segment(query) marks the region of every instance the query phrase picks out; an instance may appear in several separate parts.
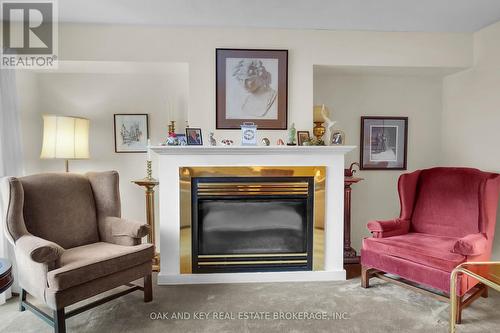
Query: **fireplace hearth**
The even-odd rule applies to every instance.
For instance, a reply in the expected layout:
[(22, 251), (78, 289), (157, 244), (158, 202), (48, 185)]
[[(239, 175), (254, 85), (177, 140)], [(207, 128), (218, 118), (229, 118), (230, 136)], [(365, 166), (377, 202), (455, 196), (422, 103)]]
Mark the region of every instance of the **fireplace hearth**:
[(277, 271), (311, 270), (313, 258), (313, 219), (314, 197), (314, 177), (218, 177), (193, 177), (191, 183), (192, 207), (192, 273)]

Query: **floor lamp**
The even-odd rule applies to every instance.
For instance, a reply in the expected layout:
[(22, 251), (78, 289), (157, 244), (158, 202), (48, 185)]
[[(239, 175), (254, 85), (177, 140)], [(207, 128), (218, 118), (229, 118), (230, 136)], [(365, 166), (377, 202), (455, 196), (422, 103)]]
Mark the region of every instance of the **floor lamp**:
[(50, 115), (43, 115), (43, 143), (40, 158), (45, 159), (65, 159), (65, 171), (69, 173), (69, 159), (89, 159), (89, 130), (90, 120), (83, 118), (70, 116)]

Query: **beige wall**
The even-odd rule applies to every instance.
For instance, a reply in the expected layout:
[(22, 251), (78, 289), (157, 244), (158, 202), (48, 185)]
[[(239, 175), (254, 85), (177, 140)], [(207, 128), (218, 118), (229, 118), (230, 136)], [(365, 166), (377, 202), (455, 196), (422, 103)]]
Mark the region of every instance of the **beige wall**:
[[(459, 165), (475, 167), (490, 171), (500, 172), (500, 155), (499, 151), (500, 133), (500, 22), (477, 32), (474, 36), (474, 67), (454, 75), (445, 78), (443, 89), (444, 93), (443, 100), (444, 104), (443, 117), (443, 163), (450, 165)], [(494, 251), (494, 258), (500, 261), (500, 221), (498, 221)]]
[[(314, 103), (324, 104), (331, 109), (333, 118), (338, 121), (336, 127), (346, 132), (347, 144), (360, 145), (360, 116), (405, 116), (409, 118), (408, 149), (408, 171), (439, 165), (441, 147), (442, 78), (439, 74), (397, 73), (393, 74), (389, 70), (380, 75), (379, 70), (359, 70), (354, 74), (347, 74), (328, 68), (317, 68), (315, 72), (314, 87)], [(373, 219), (389, 219), (399, 216), (399, 200), (397, 192), (397, 180), (402, 171), (380, 171), (360, 171), (357, 175), (365, 179), (352, 187), (352, 244), (355, 249), (360, 250), (362, 238), (370, 235), (366, 228), (367, 221)], [(347, 162), (359, 161), (359, 148), (354, 153), (348, 156)]]
[(70, 161), (70, 170), (76, 172), (84, 172), (92, 170), (108, 170), (113, 169), (119, 171), (123, 217), (139, 220), (145, 220), (144, 194), (142, 189), (131, 183), (132, 179), (145, 177), (145, 153), (114, 153), (113, 113), (149, 113), (151, 142), (158, 142), (165, 138), (167, 130), (168, 106), (170, 102), (181, 114), (186, 112), (188, 93), (187, 88), (188, 70), (186, 64), (169, 65), (168, 71), (162, 71), (163, 65), (157, 64), (156, 73), (152, 73), (139, 64), (116, 64), (109, 66), (73, 64), (71, 71), (63, 70), (59, 72), (20, 72), (17, 78), (23, 135), (25, 170), (27, 174), (42, 172), (64, 171), (64, 163), (60, 160), (40, 160), (42, 129), (42, 113), (49, 113), (82, 116), (90, 119), (90, 146), (91, 158), (87, 160)]
[[(186, 63), (189, 69), (186, 85), (188, 93), (187, 101), (182, 109), (191, 126), (203, 127), (205, 136), (215, 128), (215, 48), (280, 48), (289, 50), (289, 123), (295, 122), (297, 129), (312, 130), (313, 84), (313, 65), (340, 66), (368, 66), (443, 69), (466, 68), (472, 65), (472, 36), (468, 34), (310, 31), (298, 30), (173, 28), (99, 25), (75, 25), (61, 24), (59, 28), (59, 58), (65, 61), (88, 62), (107, 62), (104, 68), (113, 67), (115, 62), (142, 63), (154, 68), (156, 63)], [(151, 132), (155, 142), (167, 121), (161, 96), (169, 91), (172, 83), (156, 75), (128, 77), (120, 76), (120, 67), (115, 72), (92, 77), (86, 74), (36, 73), (34, 80), (25, 79), (25, 85), (36, 88), (38, 96), (35, 105), (29, 103), (34, 94), (20, 88), (23, 111), (23, 124), (26, 153), (26, 169), (28, 173), (46, 170), (61, 170), (62, 163), (38, 160), (41, 135), (40, 112), (73, 113), (77, 110), (90, 116), (92, 123), (92, 158), (87, 161), (78, 161), (71, 164), (74, 171), (117, 169), (121, 172), (124, 215), (142, 219), (144, 206), (142, 194), (128, 182), (143, 173), (144, 155), (116, 155), (112, 143), (112, 112), (150, 112), (157, 128)], [(344, 86), (337, 79), (334, 91), (355, 94), (356, 89), (363, 88), (367, 99), (378, 102), (385, 110), (375, 109), (367, 102), (362, 109), (338, 96), (340, 122), (346, 126), (349, 143), (358, 144), (357, 118), (363, 113), (407, 114), (411, 116), (410, 126), (411, 140), (417, 145), (410, 147), (409, 168), (431, 165), (436, 157), (435, 134), (440, 120), (432, 114), (437, 104), (435, 93), (438, 89), (430, 78), (421, 79), (401, 78), (419, 91), (409, 93), (406, 100), (402, 86), (394, 85), (393, 79), (367, 78), (367, 87), (356, 87), (360, 78), (348, 78)], [(398, 211), (395, 183), (396, 172), (364, 173), (367, 180), (355, 190), (354, 245), (358, 248), (366, 220), (372, 218), (393, 217)], [(259, 135), (275, 140), (286, 135), (285, 131), (260, 131)], [(229, 137), (239, 141), (239, 131), (216, 131), (217, 138)], [(354, 110), (353, 114), (340, 112), (342, 104)], [(387, 200), (371, 200), (381, 190)], [(91, 106), (100, 98), (104, 101), (104, 107)], [(168, 200), (168, 189), (163, 189), (163, 200)], [(357, 151), (347, 158), (357, 161)], [(390, 89), (395, 89), (399, 94), (391, 94)], [(418, 113), (428, 106), (429, 110)], [(377, 86), (383, 81), (379, 91)]]

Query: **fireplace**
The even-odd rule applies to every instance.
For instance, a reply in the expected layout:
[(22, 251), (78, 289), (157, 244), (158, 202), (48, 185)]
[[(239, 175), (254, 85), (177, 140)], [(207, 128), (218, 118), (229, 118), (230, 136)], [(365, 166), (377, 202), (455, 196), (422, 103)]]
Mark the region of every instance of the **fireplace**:
[(233, 167), (179, 167), (180, 213), (180, 274), (202, 275), (202, 273), (240, 273), (249, 272), (320, 271), (324, 269), (324, 233), (326, 168), (321, 166), (237, 166)]
[(191, 182), (192, 206), (192, 273), (238, 272), (312, 270), (314, 186), (314, 177), (262, 177), (194, 177)]

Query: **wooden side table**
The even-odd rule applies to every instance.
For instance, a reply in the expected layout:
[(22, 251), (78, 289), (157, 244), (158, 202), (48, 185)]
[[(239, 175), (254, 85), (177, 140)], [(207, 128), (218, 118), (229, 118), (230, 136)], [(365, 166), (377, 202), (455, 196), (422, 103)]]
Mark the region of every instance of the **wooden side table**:
[(6, 259), (0, 259), (0, 294), (7, 290), (12, 284), (14, 280), (13, 278), (12, 271), (12, 267), (10, 261)]
[(154, 189), (159, 183), (157, 179), (151, 178), (143, 178), (145, 179), (131, 181), (139, 186), (143, 187), (145, 191), (146, 207), (146, 213), (147, 223), (150, 227), (150, 231), (147, 237), (148, 242), (153, 244), (155, 248), (155, 253), (153, 260), (153, 272), (160, 272), (160, 256), (158, 252), (156, 252), (157, 247), (155, 237), (155, 225), (154, 202)]
[(360, 264), (360, 258), (357, 254), (355, 250), (351, 246), (351, 190), (352, 192), (351, 185), (359, 182), (363, 180), (363, 178), (359, 178), (350, 176), (352, 177), (344, 177), (344, 264)]

